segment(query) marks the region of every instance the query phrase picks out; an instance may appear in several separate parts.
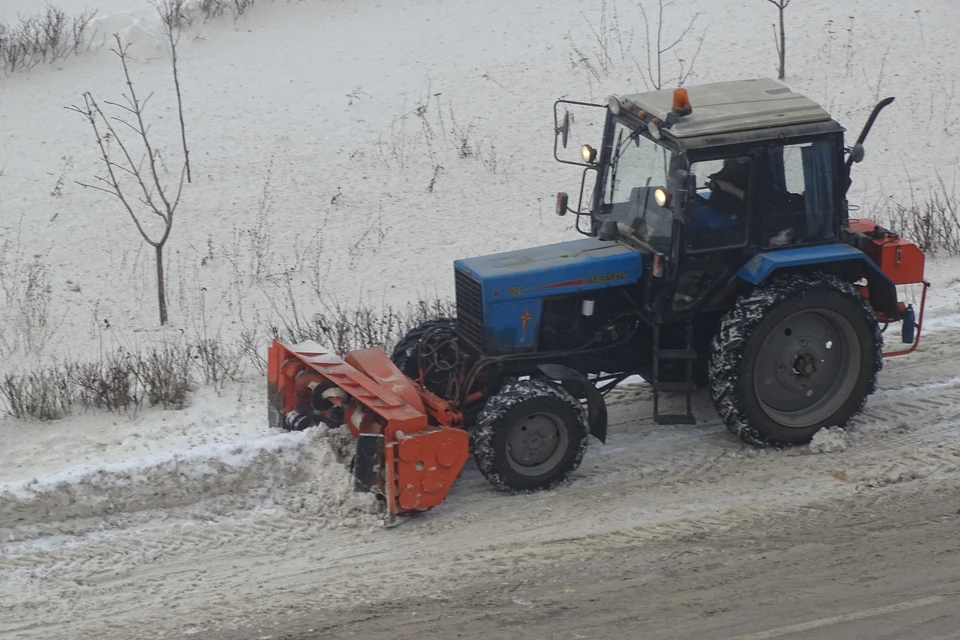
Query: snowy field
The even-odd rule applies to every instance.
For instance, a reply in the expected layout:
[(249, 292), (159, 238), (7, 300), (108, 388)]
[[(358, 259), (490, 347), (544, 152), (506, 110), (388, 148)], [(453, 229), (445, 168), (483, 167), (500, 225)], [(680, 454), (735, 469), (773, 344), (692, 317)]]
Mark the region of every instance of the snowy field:
[[(573, 238), (572, 220), (553, 217), (553, 196), (558, 190), (575, 191), (580, 172), (552, 160), (553, 101), (560, 97), (591, 100), (645, 88), (633, 59), (645, 60), (640, 15), (630, 2), (618, 8), (619, 37), (603, 57), (591, 31), (601, 28), (600, 4), (553, 0), (525, 10), (510, 2), (381, 4), (358, 2), (265, 0), (235, 22), (226, 17), (189, 28), (180, 44), (181, 83), (194, 179), (185, 189), (166, 254), (173, 331), (201, 323), (228, 336), (273, 320), (285, 308), (286, 273), (302, 305), (317, 305), (317, 287), (331, 300), (402, 304), (416, 296), (452, 296), (451, 263), (455, 258)], [(74, 182), (93, 182), (101, 168), (88, 123), (65, 107), (80, 104), (85, 90), (101, 100), (119, 100), (124, 89), (121, 68), (108, 43), (104, 48), (0, 79), (0, 233), (21, 251), (7, 250), (6, 262), (40, 256), (52, 294), (50, 324), (58, 330), (47, 347), (81, 355), (102, 344), (137, 344), (158, 331), (152, 256), (117, 201)], [(941, 53), (951, 50), (960, 6), (946, 0), (907, 4), (892, 2), (803, 2), (789, 11), (788, 83), (819, 101), (856, 135), (879, 97), (896, 96), (868, 140), (867, 160), (857, 167), (850, 200), (863, 216), (881, 212), (890, 198), (922, 200), (937, 184), (937, 172), (952, 188), (958, 159), (955, 77)], [(771, 28), (776, 12), (762, 2), (678, 0), (665, 13), (666, 33), (678, 36), (696, 11), (702, 12), (689, 37), (673, 51), (688, 61), (704, 36), (689, 82), (776, 74)], [(97, 43), (118, 31), (131, 45), (132, 74), (142, 96), (153, 91), (147, 114), (167, 182), (176, 184), (180, 144), (170, 66), (153, 11), (147, 2), (115, 0), (98, 5)], [(0, 19), (12, 19), (32, 3), (2, 2)], [(674, 57), (664, 54), (663, 82), (679, 74)], [(89, 3), (71, 0), (62, 6), (77, 13)], [(587, 61), (573, 64), (575, 44)]]
[[(118, 59), (105, 46), (0, 78), (0, 282), (16, 294), (30, 272), (49, 297), (48, 342), (2, 354), (0, 372), (66, 355), (76, 358), (203, 329), (229, 338), (276, 323), (287, 309), (288, 285), (306, 314), (329, 300), (399, 305), (424, 297), (452, 297), (454, 258), (576, 238), (571, 219), (553, 216), (553, 193), (576, 190), (580, 173), (552, 160), (554, 99), (603, 100), (608, 94), (644, 90), (643, 21), (632, 3), (590, 2), (547, 0), (529, 6), (503, 0), (472, 3), (261, 0), (243, 16), (196, 23), (183, 33), (178, 61), (194, 180), (186, 186), (166, 254), (171, 323), (158, 327), (152, 256), (116, 200), (76, 183), (91, 182), (101, 169), (90, 129), (79, 115), (68, 110), (88, 90), (101, 100), (118, 100), (125, 87)], [(904, 482), (955, 478), (960, 466), (960, 260), (939, 255), (928, 261), (930, 288), (922, 347), (913, 355), (885, 362), (878, 392), (849, 431), (820, 433), (812, 445), (784, 452), (747, 449), (727, 434), (705, 396), (696, 398), (697, 427), (654, 427), (647, 386), (637, 384), (614, 392), (610, 441), (589, 451), (573, 482), (545, 495), (510, 497), (494, 494), (471, 462), (442, 508), (387, 530), (370, 501), (349, 491), (350, 477), (337, 458), (344, 444), (338, 433), (276, 433), (266, 428), (264, 379), (252, 371), (218, 389), (199, 387), (184, 410), (147, 409), (134, 415), (78, 411), (63, 420), (36, 424), (0, 417), (0, 638), (166, 637), (243, 626), (256, 617), (353, 606), (413, 595), (439, 598), (445, 589), (550, 565), (588, 538), (613, 547), (728, 526), (761, 513), (791, 515), (814, 501), (854, 496)], [(952, 0), (800, 1), (788, 8), (787, 83), (824, 104), (855, 137), (878, 98), (896, 96), (868, 138), (866, 160), (854, 168), (853, 216), (885, 215), (891, 202), (919, 201), (960, 178), (960, 113), (955, 36), (960, 6)], [(761, 0), (675, 0), (665, 15), (665, 33), (674, 38), (702, 11), (676, 54), (688, 64), (703, 36), (689, 83), (775, 75), (774, 8)], [(142, 0), (60, 0), (69, 14), (96, 7), (98, 44), (117, 32), (130, 46), (132, 76), (141, 95), (153, 93), (147, 113), (165, 181), (176, 182), (180, 140), (170, 64), (154, 10)], [(0, 333), (10, 344), (22, 329), (20, 307), (7, 298), (0, 314)], [(3, 0), (0, 22), (40, 9), (36, 1)], [(665, 57), (664, 85), (678, 77), (676, 58)]]

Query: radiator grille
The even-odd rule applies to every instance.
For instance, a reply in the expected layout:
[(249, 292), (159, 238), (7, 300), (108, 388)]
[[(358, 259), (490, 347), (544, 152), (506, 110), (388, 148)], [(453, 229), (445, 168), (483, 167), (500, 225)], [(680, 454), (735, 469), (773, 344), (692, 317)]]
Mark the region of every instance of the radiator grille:
[(458, 269), (455, 273), (456, 301), (457, 313), (457, 325), (460, 335), (475, 346), (482, 349), (484, 342), (484, 329), (482, 295), (481, 284), (473, 277)]

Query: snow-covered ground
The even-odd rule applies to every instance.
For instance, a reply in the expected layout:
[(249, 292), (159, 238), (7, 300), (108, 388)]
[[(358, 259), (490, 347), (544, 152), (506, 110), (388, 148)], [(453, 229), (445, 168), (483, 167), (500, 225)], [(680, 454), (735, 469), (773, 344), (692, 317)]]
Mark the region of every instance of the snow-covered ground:
[[(608, 41), (606, 63), (598, 58), (602, 3), (547, 0), (528, 6), (502, 0), (401, 3), (260, 0), (245, 16), (194, 24), (180, 43), (181, 78), (194, 179), (187, 187), (166, 255), (172, 325), (157, 329), (152, 258), (115, 200), (80, 186), (100, 171), (90, 132), (80, 116), (65, 109), (89, 90), (104, 101), (118, 99), (124, 89), (117, 58), (104, 48), (0, 78), (0, 247), (0, 285), (14, 286), (35, 260), (50, 294), (52, 341), (39, 353), (5, 353), (1, 369), (63, 354), (82, 356), (204, 326), (229, 336), (275, 321), (289, 281), (306, 313), (318, 308), (317, 287), (330, 298), (402, 304), (419, 296), (452, 295), (451, 262), (458, 257), (574, 238), (571, 220), (553, 216), (552, 194), (577, 189), (579, 172), (552, 161), (553, 99), (593, 99), (645, 88), (632, 58), (645, 62), (641, 20), (632, 3), (617, 4), (620, 41)], [(505, 497), (493, 493), (471, 463), (441, 509), (386, 531), (370, 501), (349, 492), (350, 476), (337, 459), (343, 441), (338, 433), (278, 433), (267, 429), (263, 379), (253, 375), (220, 390), (200, 389), (184, 411), (146, 410), (132, 417), (93, 411), (46, 424), (0, 419), (0, 636), (102, 638), (110, 627), (131, 635), (195, 632), (261, 615), (349, 605), (410, 594), (438, 597), (448, 587), (557, 561), (583, 536), (621, 545), (734, 523), (761, 511), (789, 514), (814, 501), (958, 472), (960, 420), (960, 260), (940, 257), (928, 261), (929, 295), (922, 347), (916, 354), (886, 362), (879, 390), (850, 431), (821, 433), (811, 446), (782, 453), (745, 448), (724, 431), (705, 397), (698, 397), (696, 428), (653, 427), (647, 386), (634, 384), (614, 393), (610, 442), (591, 448), (573, 482), (546, 495)], [(960, 9), (952, 0), (830, 2), (806, 0), (788, 8), (788, 82), (826, 105), (855, 136), (878, 97), (897, 96), (870, 135), (865, 163), (856, 166), (851, 199), (866, 218), (891, 199), (923, 198), (941, 176), (951, 188), (956, 176), (960, 109), (956, 103), (955, 27)], [(703, 28), (708, 28), (690, 82), (774, 74), (773, 8), (760, 0), (677, 0), (666, 12), (667, 34), (679, 34), (696, 11), (704, 12), (677, 54), (689, 62)], [(133, 77), (142, 95), (153, 92), (148, 113), (168, 181), (176, 176), (179, 141), (170, 67), (151, 6), (139, 0), (99, 1), (98, 41), (117, 31), (131, 46)], [(19, 332), (18, 306), (5, 299), (0, 336)], [(33, 0), (4, 0), (0, 20), (40, 8)], [(574, 143), (586, 142), (587, 125), (574, 122)], [(88, 6), (84, 0), (60, 2), (72, 14)], [(671, 56), (664, 77), (677, 75)], [(919, 303), (919, 287), (906, 296)]]
[[(274, 304), (284, 310), (286, 272), (304, 310), (317, 306), (316, 283), (329, 298), (402, 304), (418, 295), (452, 295), (451, 263), (456, 258), (575, 237), (571, 219), (553, 217), (553, 193), (577, 189), (579, 171), (553, 161), (553, 101), (560, 97), (601, 101), (610, 93), (644, 90), (634, 57), (644, 63), (642, 20), (633, 3), (616, 5), (620, 37), (607, 43), (608, 61), (599, 65), (600, 4), (553, 0), (522, 8), (511, 2), (375, 4), (321, 0), (262, 2), (235, 22), (228, 17), (191, 27), (180, 42), (180, 71), (194, 179), (186, 188), (166, 254), (172, 326), (190, 331), (201, 321), (230, 335), (275, 319)], [(133, 78), (142, 96), (153, 92), (146, 115), (163, 160), (162, 179), (173, 183), (178, 175), (179, 139), (170, 65), (151, 6), (144, 0), (98, 3), (97, 50), (0, 79), (0, 234), (23, 249), (23, 263), (39, 254), (52, 292), (50, 324), (58, 329), (51, 346), (79, 356), (105, 344), (142, 342), (157, 328), (152, 257), (118, 203), (105, 194), (78, 186), (101, 172), (89, 125), (66, 106), (80, 104), (85, 90), (102, 100), (118, 100), (124, 90), (119, 62), (110, 51), (109, 35), (118, 31), (131, 45)], [(889, 198), (923, 197), (941, 177), (952, 187), (957, 158), (954, 80), (949, 57), (960, 7), (945, 0), (834, 3), (822, 0), (799, 3), (788, 11), (788, 82), (828, 107), (855, 136), (879, 96), (897, 96), (870, 135), (866, 161), (856, 167), (851, 200), (865, 217), (881, 210)], [(702, 13), (687, 39), (673, 51), (688, 62), (706, 29), (690, 82), (774, 74), (773, 6), (730, 0), (677, 0), (665, 12), (665, 34), (678, 36), (696, 10)], [(10, 19), (35, 3), (19, 0), (0, 6), (0, 19)], [(596, 142), (586, 122), (573, 125), (573, 143)], [(679, 69), (672, 54), (666, 54), (663, 75), (668, 85)], [(71, 0), (61, 5), (75, 13), (93, 4)], [(612, 2), (607, 2), (606, 36), (613, 38)], [(575, 65), (574, 45), (587, 59)], [(459, 157), (464, 140), (470, 156)]]

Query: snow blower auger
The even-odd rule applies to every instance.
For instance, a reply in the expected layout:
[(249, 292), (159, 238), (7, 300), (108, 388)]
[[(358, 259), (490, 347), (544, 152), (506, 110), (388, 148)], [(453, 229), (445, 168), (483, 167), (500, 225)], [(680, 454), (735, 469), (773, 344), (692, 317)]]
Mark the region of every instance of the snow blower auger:
[(323, 424), (336, 429), (346, 424), (358, 442), (353, 467), (356, 492), (371, 491), (384, 498), (392, 515), (428, 510), (441, 503), (459, 474), (468, 456), (468, 433), (461, 428), (461, 416), (444, 400), (416, 385), (399, 370), (381, 349), (373, 347), (349, 353), (342, 358), (311, 341), (289, 346), (274, 339), (268, 353), (268, 392), (270, 425), (287, 430), (299, 430)]

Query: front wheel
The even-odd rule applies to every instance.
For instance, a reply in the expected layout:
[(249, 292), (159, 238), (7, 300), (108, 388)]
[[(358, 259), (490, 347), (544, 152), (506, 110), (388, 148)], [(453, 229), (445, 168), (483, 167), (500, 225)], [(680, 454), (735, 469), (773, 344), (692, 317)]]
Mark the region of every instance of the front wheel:
[(841, 426), (862, 409), (868, 395), (875, 391), (878, 372), (882, 366), (882, 335), (870, 305), (850, 283), (830, 274), (785, 274), (743, 295), (724, 317), (712, 345), (709, 389), (715, 408), (730, 431), (750, 444), (807, 444), (818, 430), (831, 426)]
[[(391, 360), (406, 377), (415, 380), (420, 380), (420, 353), (426, 343), (433, 360), (447, 364), (457, 361), (458, 355), (452, 344), (456, 339), (456, 320), (452, 318), (437, 318), (424, 322), (407, 332), (392, 351)], [(433, 371), (425, 372), (428, 378), (424, 381), (427, 389), (441, 396), (445, 394), (449, 369), (435, 366)]]
[(478, 417), (476, 427), (471, 434), (473, 453), (477, 466), (486, 479), (497, 489), (525, 491), (546, 489), (566, 479), (580, 464), (586, 449), (589, 436), (586, 413), (582, 405), (563, 388), (549, 382), (534, 379), (506, 383), (498, 393), (490, 398)]

